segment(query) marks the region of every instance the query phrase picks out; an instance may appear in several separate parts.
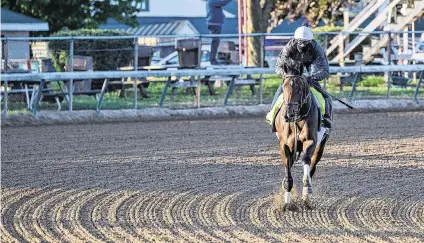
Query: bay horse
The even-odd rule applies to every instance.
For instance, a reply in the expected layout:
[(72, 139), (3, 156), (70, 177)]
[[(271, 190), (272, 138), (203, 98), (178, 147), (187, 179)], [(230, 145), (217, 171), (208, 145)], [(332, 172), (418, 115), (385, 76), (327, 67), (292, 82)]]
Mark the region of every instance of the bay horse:
[[(284, 205), (283, 210), (285, 210), (290, 206), (291, 192), (293, 185), (293, 180), (291, 172), (292, 167), (299, 157), (301, 152), (303, 152), (302, 160), (304, 169), (302, 198), (305, 205), (307, 205), (309, 196), (312, 192), (312, 184), (311, 179), (315, 172), (316, 166), (321, 158), (325, 144), (330, 134), (325, 132), (325, 128), (320, 128), (321, 119), (319, 106), (312, 94), (307, 81), (303, 74), (304, 67), (303, 63), (292, 60), (287, 60), (283, 67), (285, 75), (283, 82), (283, 94), (284, 100), (276, 116), (275, 124), (280, 147), (280, 153), (285, 170), (285, 176), (281, 186), (285, 189), (284, 200)], [(321, 134), (318, 133), (319, 129)]]

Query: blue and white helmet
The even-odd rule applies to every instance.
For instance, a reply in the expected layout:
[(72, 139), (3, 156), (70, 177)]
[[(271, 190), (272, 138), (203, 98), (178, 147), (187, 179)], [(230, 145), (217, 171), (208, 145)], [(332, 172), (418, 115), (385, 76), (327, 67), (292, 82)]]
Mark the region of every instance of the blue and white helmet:
[(303, 40), (307, 41), (311, 41), (313, 39), (313, 35), (312, 30), (306, 25), (308, 24), (304, 24), (304, 26), (302, 26), (296, 29), (294, 36), (295, 39)]

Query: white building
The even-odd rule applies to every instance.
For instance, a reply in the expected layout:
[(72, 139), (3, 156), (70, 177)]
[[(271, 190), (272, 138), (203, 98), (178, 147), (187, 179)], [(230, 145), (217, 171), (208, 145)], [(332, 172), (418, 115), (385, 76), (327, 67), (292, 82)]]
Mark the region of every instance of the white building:
[[(16, 37), (29, 37), (30, 32), (45, 31), (49, 31), (48, 23), (28, 16), (5, 9), (1, 8), (1, 38)], [(24, 61), (30, 59), (30, 45), (29, 41), (10, 41), (8, 40), (1, 43), (2, 46), (1, 51), (2, 60), (8, 59), (8, 61), (17, 61), (15, 62)]]

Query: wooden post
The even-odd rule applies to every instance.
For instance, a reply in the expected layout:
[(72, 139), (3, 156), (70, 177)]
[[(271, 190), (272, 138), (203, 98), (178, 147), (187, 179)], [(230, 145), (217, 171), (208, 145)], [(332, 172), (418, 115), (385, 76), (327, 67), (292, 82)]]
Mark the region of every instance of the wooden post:
[[(344, 29), (346, 30), (349, 25), (350, 20), (349, 16), (349, 12), (348, 8), (344, 8), (343, 11), (343, 19)], [(348, 46), (350, 40), (349, 39), (349, 35), (347, 35), (345, 40), (344, 42), (345, 46)]]
[(247, 39), (249, 37), (245, 36), (247, 35), (247, 5), (246, 0), (243, 0), (243, 17), (244, 41), (244, 51), (245, 61), (245, 65), (248, 66), (249, 60), (249, 55)]
[[(134, 71), (138, 71), (138, 38), (135, 38), (134, 41)], [(133, 107), (136, 111), (137, 107), (137, 82), (138, 82), (137, 78), (133, 78), (133, 90), (134, 94), (133, 101)], [(124, 88), (123, 90), (122, 88), (121, 92), (125, 92)]]
[(242, 8), (243, 0), (239, 0), (238, 3), (238, 33), (239, 49), (238, 47), (239, 55), (239, 65), (242, 65), (242, 56), (243, 58), (242, 51), (243, 51), (242, 44), (242, 10), (241, 10)]
[[(260, 40), (261, 44), (260, 42), (261, 53), (260, 51), (261, 57), (261, 68), (265, 67), (264, 66), (264, 55), (265, 41), (265, 37), (266, 36), (262, 35)], [(259, 103), (262, 104), (263, 102), (263, 77), (261, 73), (260, 78), (260, 92)]]
[[(404, 31), (403, 36), (403, 49), (405, 54), (409, 53), (407, 52), (409, 48), (408, 47), (409, 41), (408, 34), (409, 36), (408, 31), (408, 25), (402, 30)], [(402, 65), (404, 64), (406, 63), (402, 63)]]

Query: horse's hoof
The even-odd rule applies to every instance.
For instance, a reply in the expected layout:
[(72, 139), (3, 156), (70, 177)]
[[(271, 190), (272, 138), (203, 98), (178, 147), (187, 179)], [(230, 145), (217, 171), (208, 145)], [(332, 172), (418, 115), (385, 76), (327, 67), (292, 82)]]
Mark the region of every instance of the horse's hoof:
[(312, 206), (311, 206), (309, 198), (305, 200), (303, 200), (303, 207), (308, 210), (311, 210), (312, 208)]
[(283, 208), (282, 209), (283, 212), (290, 211), (294, 212), (298, 212), (299, 211), (299, 207), (293, 203), (288, 203), (290, 204), (284, 204)]

